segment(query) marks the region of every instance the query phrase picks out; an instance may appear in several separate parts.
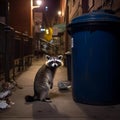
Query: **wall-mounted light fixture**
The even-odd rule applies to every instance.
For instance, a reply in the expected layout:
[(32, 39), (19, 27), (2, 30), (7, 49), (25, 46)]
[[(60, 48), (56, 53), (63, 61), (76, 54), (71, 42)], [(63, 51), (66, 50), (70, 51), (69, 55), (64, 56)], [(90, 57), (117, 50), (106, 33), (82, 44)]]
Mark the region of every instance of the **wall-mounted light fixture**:
[(62, 16), (62, 12), (60, 11), (58, 11), (58, 15), (61, 16)]
[(42, 0), (33, 0), (33, 6), (40, 6), (42, 4)]
[(42, 3), (42, 1), (40, 0), (36, 0), (36, 3), (39, 7)]

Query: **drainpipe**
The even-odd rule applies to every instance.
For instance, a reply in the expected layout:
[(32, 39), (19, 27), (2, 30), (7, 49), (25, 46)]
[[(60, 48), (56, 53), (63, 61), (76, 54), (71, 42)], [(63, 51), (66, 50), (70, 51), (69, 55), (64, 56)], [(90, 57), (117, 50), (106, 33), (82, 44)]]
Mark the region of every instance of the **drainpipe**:
[[(69, 11), (68, 0), (66, 0), (66, 27), (69, 23)], [(65, 52), (67, 52), (69, 47), (68, 48), (69, 43), (68, 45), (69, 41), (68, 39), (69, 39), (67, 31), (65, 33)]]
[(88, 11), (89, 6), (88, 5), (88, 0), (82, 0), (82, 13), (87, 13)]
[(10, 5), (9, 7), (9, 1), (7, 0), (5, 2), (5, 6), (6, 10), (5, 13), (6, 21), (5, 21), (8, 26), (9, 24), (9, 9)]

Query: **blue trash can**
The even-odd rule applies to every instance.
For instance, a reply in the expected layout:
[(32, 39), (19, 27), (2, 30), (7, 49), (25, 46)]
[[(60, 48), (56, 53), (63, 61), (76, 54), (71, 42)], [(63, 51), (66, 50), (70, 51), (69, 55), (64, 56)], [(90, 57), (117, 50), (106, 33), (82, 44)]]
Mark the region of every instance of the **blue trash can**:
[(72, 66), (72, 73), (73, 77), (72, 84), (73, 90), (72, 88), (73, 98), (76, 103), (77, 102), (89, 104), (103, 105), (107, 105), (120, 103), (120, 92), (119, 94), (120, 88), (120, 29), (120, 18), (116, 16), (105, 11), (93, 11), (95, 12), (88, 13), (73, 19), (71, 23), (67, 26), (68, 33), (71, 35), (72, 39)]

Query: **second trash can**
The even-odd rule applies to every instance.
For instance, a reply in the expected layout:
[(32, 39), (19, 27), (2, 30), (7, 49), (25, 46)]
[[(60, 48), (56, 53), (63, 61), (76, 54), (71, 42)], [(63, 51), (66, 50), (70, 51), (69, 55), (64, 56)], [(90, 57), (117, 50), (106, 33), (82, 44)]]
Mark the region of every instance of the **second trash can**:
[(72, 38), (72, 75), (73, 73), (72, 87), (73, 97), (74, 101), (89, 104), (105, 105), (114, 104), (120, 103), (120, 93), (119, 95), (120, 87), (120, 35), (119, 31), (120, 27), (120, 18), (112, 14), (110, 14), (104, 11), (95, 11), (90, 13), (89, 13), (78, 17), (72, 20), (72, 21), (67, 27), (67, 29)]
[(71, 66), (71, 52), (69, 51), (65, 53), (66, 57), (66, 61), (67, 69), (67, 73), (68, 81), (72, 81), (72, 77)]

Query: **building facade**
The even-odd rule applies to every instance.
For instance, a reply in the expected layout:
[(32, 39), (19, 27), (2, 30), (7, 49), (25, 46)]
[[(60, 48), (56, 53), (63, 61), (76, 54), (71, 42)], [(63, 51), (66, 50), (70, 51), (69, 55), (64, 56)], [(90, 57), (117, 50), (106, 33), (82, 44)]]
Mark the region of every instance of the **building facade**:
[[(65, 11), (67, 14), (65, 16), (65, 22), (67, 26), (72, 20), (73, 19), (76, 17), (83, 15), (83, 14), (98, 10), (106, 9), (108, 10), (112, 10), (113, 12), (116, 16), (120, 16), (120, 0), (67, 0), (66, 3), (66, 7)], [(66, 50), (64, 51), (69, 51), (71, 46), (71, 38), (67, 33), (66, 31), (65, 44), (65, 48)]]

